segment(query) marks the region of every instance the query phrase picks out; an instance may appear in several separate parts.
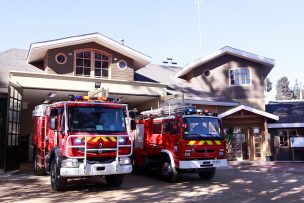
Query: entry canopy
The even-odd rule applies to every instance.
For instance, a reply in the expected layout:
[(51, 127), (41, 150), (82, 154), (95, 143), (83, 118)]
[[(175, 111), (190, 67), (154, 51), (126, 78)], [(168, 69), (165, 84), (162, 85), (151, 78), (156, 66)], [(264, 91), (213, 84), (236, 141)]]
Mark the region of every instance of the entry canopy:
[(110, 49), (128, 57), (134, 60), (134, 68), (135, 70), (139, 69), (143, 67), (151, 62), (151, 57), (148, 56), (113, 40), (99, 33), (88, 34), (64, 38), (48, 41), (33, 43), (30, 46), (27, 58), (27, 62), (30, 63), (42, 60), (48, 50), (58, 48), (75, 45), (92, 42), (94, 42)]
[(239, 106), (222, 113), (218, 115), (219, 118), (223, 118), (230, 115), (242, 110), (245, 110), (262, 116), (278, 121), (279, 119), (279, 117), (273, 114), (268, 113), (264, 111), (259, 110), (248, 106), (242, 105)]

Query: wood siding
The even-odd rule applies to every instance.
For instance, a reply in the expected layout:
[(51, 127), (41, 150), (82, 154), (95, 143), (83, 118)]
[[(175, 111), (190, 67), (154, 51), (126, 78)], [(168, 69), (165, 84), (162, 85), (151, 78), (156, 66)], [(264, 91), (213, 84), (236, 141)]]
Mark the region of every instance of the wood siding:
[[(191, 71), (186, 75), (183, 78), (191, 82), (203, 92), (212, 92), (214, 97), (223, 99), (240, 101), (246, 105), (249, 105), (260, 109), (264, 109), (264, 79), (268, 74), (271, 68), (265, 66), (254, 62), (237, 57), (229, 55), (224, 55), (203, 65), (196, 68)], [(230, 68), (236, 68), (238, 67), (245, 67), (250, 69), (251, 75), (251, 85), (234, 86), (230, 86), (229, 73)], [(209, 70), (211, 74), (209, 77), (204, 76), (204, 71)]]
[[(122, 80), (129, 81), (133, 81), (134, 79), (133, 59), (127, 57), (123, 55), (98, 44), (93, 42), (91, 43), (87, 43), (71, 46), (55, 49), (49, 50), (45, 59), (45, 64), (46, 72), (49, 74), (72, 75), (74, 75), (74, 51), (80, 49), (93, 49), (100, 50), (112, 56), (112, 60), (109, 68), (109, 79)], [(66, 64), (58, 64), (55, 59), (55, 58), (58, 53), (62, 53), (66, 55), (67, 59)], [(128, 66), (125, 70), (122, 70), (117, 67), (117, 63), (121, 60), (126, 61)]]
[[(275, 140), (279, 140), (279, 130), (281, 129), (268, 129), (269, 132), (271, 136), (271, 145), (273, 146), (275, 155), (275, 157), (274, 155), (275, 161), (292, 161), (293, 157), (292, 147), (275, 147)], [(300, 148), (299, 148), (294, 151), (294, 161), (304, 161), (304, 152), (303, 154), (304, 149)], [(292, 129), (297, 130), (298, 137), (299, 136), (304, 136), (304, 128), (288, 128), (288, 130)], [(286, 127), (285, 130), (287, 129)]]

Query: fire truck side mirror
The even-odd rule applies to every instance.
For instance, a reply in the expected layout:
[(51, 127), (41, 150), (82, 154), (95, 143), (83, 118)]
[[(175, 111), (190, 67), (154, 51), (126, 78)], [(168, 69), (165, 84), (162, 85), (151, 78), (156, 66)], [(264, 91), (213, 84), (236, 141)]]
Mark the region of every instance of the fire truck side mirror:
[(136, 129), (136, 121), (132, 119), (130, 125), (131, 123), (131, 129), (132, 131)]
[(57, 117), (52, 117), (50, 120), (50, 129), (52, 130), (56, 130), (57, 128)]

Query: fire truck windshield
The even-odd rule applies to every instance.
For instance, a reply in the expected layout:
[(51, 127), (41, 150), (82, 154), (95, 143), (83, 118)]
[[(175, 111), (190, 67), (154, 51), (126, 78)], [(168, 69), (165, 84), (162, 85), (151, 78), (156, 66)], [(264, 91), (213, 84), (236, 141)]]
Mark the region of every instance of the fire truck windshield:
[(183, 118), (183, 132), (184, 138), (195, 139), (195, 138), (199, 139), (204, 138), (217, 138), (222, 137), (222, 135), (220, 121), (218, 118), (208, 117), (187, 117)]
[(126, 126), (125, 124), (124, 109), (120, 108), (112, 108), (101, 106), (70, 106), (68, 112), (69, 117), (68, 121), (69, 129), (70, 131), (83, 132), (121, 132), (125, 132)]

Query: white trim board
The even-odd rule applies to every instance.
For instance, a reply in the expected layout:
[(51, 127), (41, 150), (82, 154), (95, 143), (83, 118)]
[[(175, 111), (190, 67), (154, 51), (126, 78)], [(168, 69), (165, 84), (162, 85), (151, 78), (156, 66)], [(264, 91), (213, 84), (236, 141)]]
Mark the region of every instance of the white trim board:
[(219, 113), (219, 118), (223, 118), (237, 112), (241, 110), (245, 110), (262, 116), (278, 121), (279, 119), (279, 117), (273, 114), (263, 111), (250, 107), (244, 105), (240, 105), (240, 106), (234, 108), (220, 114)]
[(268, 124), (268, 128), (274, 129), (277, 128), (297, 128), (304, 127), (304, 123), (272, 123), (274, 124), (270, 123), (272, 124)]

